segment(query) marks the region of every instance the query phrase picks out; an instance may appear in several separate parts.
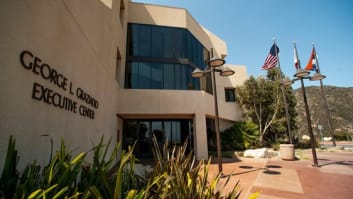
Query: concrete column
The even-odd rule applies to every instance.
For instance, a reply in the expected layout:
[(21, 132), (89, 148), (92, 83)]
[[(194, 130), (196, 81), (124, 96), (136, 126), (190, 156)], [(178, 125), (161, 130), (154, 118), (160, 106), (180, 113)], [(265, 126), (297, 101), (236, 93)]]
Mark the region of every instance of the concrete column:
[(197, 112), (194, 117), (194, 143), (195, 155), (197, 160), (207, 160), (208, 158), (208, 151), (207, 138), (207, 134), (206, 119), (205, 114)]

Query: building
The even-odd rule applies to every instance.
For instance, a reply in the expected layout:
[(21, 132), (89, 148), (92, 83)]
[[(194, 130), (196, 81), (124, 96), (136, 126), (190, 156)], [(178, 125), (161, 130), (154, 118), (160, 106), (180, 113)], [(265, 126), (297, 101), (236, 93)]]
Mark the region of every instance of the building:
[[(87, 151), (102, 138), (122, 141), (124, 146), (136, 142), (136, 156), (147, 157), (151, 155), (151, 137), (153, 133), (161, 143), (167, 141), (171, 144), (181, 144), (187, 138), (198, 159), (208, 159), (208, 146), (207, 131), (213, 127), (214, 109), (210, 77), (192, 78), (191, 73), (196, 67), (204, 70), (211, 55), (225, 58), (227, 54), (226, 43), (200, 25), (185, 9), (136, 3), (125, 0), (48, 1), (42, 0), (25, 1), (17, 0), (2, 0), (0, 6), (1, 35), (0, 40), (0, 88), (1, 92), (0, 105), (0, 157), (5, 157), (9, 135), (14, 135), (20, 155), (20, 163), (26, 163), (35, 159), (42, 163), (48, 160), (50, 153), (50, 138), (54, 141), (54, 149), (58, 147), (62, 138), (69, 147), (82, 151)], [(235, 75), (228, 77), (217, 77), (218, 102), (222, 129), (241, 119), (241, 110), (234, 97), (235, 87), (242, 84), (247, 77), (245, 66), (226, 65), (235, 71)]]

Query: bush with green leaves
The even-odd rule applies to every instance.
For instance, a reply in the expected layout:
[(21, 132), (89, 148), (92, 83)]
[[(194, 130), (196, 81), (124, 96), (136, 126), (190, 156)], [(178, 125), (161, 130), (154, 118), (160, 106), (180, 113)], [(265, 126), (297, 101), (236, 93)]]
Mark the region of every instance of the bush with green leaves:
[(183, 146), (175, 147), (171, 150), (168, 149), (167, 145), (164, 145), (162, 151), (158, 146), (156, 139), (153, 139), (154, 146), (153, 151), (155, 159), (155, 165), (154, 170), (150, 176), (145, 190), (142, 190), (138, 193), (132, 191), (131, 196), (139, 196), (139, 194), (145, 196), (142, 198), (166, 198), (170, 199), (179, 198), (186, 198), (209, 199), (218, 198), (238, 198), (240, 193), (239, 191), (238, 182), (227, 195), (222, 195), (222, 186), (226, 186), (229, 182), (230, 176), (225, 179), (225, 183), (221, 186), (220, 181), (222, 174), (220, 173), (210, 181), (208, 181), (210, 159), (206, 165), (203, 161), (196, 161), (192, 152), (187, 154), (187, 142)]
[[(15, 146), (15, 139), (11, 136), (9, 141), (9, 145), (5, 162), (5, 166), (0, 181), (0, 198), (44, 198), (121, 198), (125, 197), (131, 186), (138, 187), (134, 185), (145, 183), (129, 169), (124, 169), (128, 162), (133, 165), (135, 160), (131, 149), (127, 152), (122, 151), (122, 154), (118, 155), (120, 145), (116, 145), (112, 153), (108, 156), (110, 141), (106, 144), (103, 144), (103, 137), (98, 145), (92, 148), (93, 156), (93, 160), (91, 164), (84, 160), (88, 152), (83, 152), (72, 158), (73, 151), (68, 151), (63, 141), (61, 143), (60, 149), (55, 152), (51, 157), (49, 163), (43, 168), (34, 161), (28, 164), (20, 176), (17, 170), (17, 165), (19, 158)], [(125, 183), (121, 183), (123, 178)], [(141, 180), (141, 183), (136, 183)]]
[(251, 148), (255, 148), (258, 143), (259, 135), (259, 133), (258, 128), (256, 124), (250, 121), (247, 121), (243, 122), (235, 122), (232, 127), (229, 128), (225, 130), (221, 133), (222, 145), (222, 149), (225, 150), (242, 150)]
[[(15, 138), (10, 136), (7, 154), (0, 181), (0, 199), (21, 198), (34, 198), (38, 199), (53, 198), (110, 198), (117, 199), (126, 198), (131, 199), (154, 198), (230, 198), (238, 198), (240, 192), (238, 185), (234, 186), (232, 191), (228, 195), (223, 196), (221, 187), (226, 185), (220, 183), (221, 173), (210, 182), (208, 179), (210, 161), (206, 164), (202, 161), (197, 162), (192, 153), (186, 153), (186, 143), (180, 147), (174, 147), (172, 151), (165, 145), (161, 150), (154, 138), (154, 150), (155, 163), (153, 172), (145, 179), (135, 174), (135, 163), (137, 160), (133, 154), (133, 146), (127, 151), (121, 150), (120, 145), (117, 143), (110, 154), (110, 141), (105, 145), (102, 138), (98, 145), (93, 147), (91, 151), (79, 153), (73, 158), (73, 151), (68, 151), (63, 141), (59, 149), (51, 157), (49, 163), (42, 168), (36, 161), (29, 163), (22, 172), (21, 175), (17, 169), (19, 158), (18, 153), (15, 147)], [(90, 163), (85, 160), (87, 154), (93, 152), (93, 159)], [(229, 182), (229, 177), (225, 184)]]
[(351, 141), (352, 139), (353, 134), (349, 132), (344, 132), (340, 131), (342, 132), (335, 132), (334, 136), (337, 141)]
[(19, 176), (19, 175), (16, 169), (19, 159), (18, 152), (15, 147), (15, 139), (11, 136), (9, 139), (7, 153), (6, 158), (4, 164), (4, 166), (0, 180), (0, 198), (12, 198), (12, 194), (16, 191), (16, 186), (18, 182)]

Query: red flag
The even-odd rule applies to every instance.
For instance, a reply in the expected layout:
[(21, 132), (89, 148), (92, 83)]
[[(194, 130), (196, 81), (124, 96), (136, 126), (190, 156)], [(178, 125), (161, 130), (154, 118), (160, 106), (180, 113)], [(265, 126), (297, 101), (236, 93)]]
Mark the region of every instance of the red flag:
[(305, 70), (310, 70), (315, 71), (317, 70), (316, 55), (315, 49), (313, 47), (310, 58), (306, 67), (305, 66)]
[(279, 49), (277, 45), (275, 44), (273, 44), (270, 50), (270, 52), (267, 57), (263, 66), (262, 65), (262, 69), (267, 70), (276, 66), (278, 61), (278, 57)]

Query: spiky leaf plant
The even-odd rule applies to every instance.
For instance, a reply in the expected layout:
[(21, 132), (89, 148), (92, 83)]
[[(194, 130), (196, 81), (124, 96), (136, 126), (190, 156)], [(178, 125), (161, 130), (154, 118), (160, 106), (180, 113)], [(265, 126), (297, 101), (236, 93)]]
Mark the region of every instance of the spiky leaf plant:
[[(165, 143), (162, 150), (159, 147), (155, 136), (153, 139), (154, 146), (153, 150), (155, 159), (155, 165), (154, 170), (149, 179), (145, 190), (142, 190), (143, 194), (139, 193), (130, 193), (131, 195), (135, 194), (136, 198), (168, 198), (172, 199), (177, 198), (194, 198), (198, 199), (219, 198), (238, 198), (240, 194), (238, 184), (234, 186), (231, 192), (226, 196), (222, 195), (222, 190), (220, 184), (221, 174), (218, 175), (210, 181), (208, 179), (210, 160), (206, 164), (202, 161), (197, 162), (192, 152), (187, 154), (187, 143), (185, 142), (183, 146), (174, 147), (170, 151)], [(228, 183), (230, 178), (228, 178), (223, 185), (225, 187)]]
[(15, 138), (12, 136), (10, 136), (8, 144), (7, 154), (5, 159), (4, 166), (0, 180), (0, 198), (12, 198), (16, 190), (16, 186), (19, 178), (19, 175), (17, 170), (17, 166), (19, 159), (18, 152), (15, 147)]
[(15, 148), (15, 139), (10, 137), (7, 157), (2, 175), (0, 181), (0, 198), (33, 198), (37, 199), (54, 198), (80, 198), (84, 199), (95, 198), (109, 198), (118, 199), (125, 198), (129, 199), (166, 198), (194, 198), (198, 199), (219, 198), (239, 198), (238, 184), (234, 186), (232, 191), (227, 195), (223, 195), (221, 187), (228, 184), (230, 177), (221, 185), (221, 173), (210, 181), (208, 180), (210, 160), (206, 164), (202, 161), (197, 162), (192, 153), (187, 153), (187, 143), (179, 147), (174, 147), (170, 151), (166, 144), (160, 149), (155, 138), (153, 138), (155, 163), (153, 172), (145, 179), (137, 175), (135, 169), (135, 158), (133, 154), (134, 146), (127, 151), (122, 151), (119, 144), (115, 145), (111, 153), (109, 149), (110, 141), (106, 144), (103, 143), (103, 137), (98, 144), (92, 148), (93, 160), (89, 165), (85, 160), (87, 153), (79, 153), (76, 157), (72, 158), (72, 151), (68, 151), (62, 140), (60, 148), (52, 157), (49, 163), (43, 169), (34, 161), (27, 165), (21, 176), (20, 181), (16, 169), (19, 157)]

